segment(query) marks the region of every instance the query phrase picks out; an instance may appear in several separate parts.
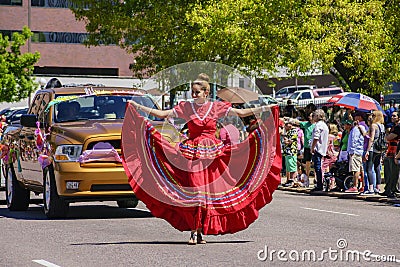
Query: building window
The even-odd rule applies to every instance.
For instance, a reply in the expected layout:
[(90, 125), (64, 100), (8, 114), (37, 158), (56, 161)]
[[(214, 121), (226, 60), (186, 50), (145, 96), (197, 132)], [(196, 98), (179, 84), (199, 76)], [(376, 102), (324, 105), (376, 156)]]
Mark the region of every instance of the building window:
[(91, 68), (69, 67), (53, 67), (49, 66), (45, 67), (41, 67), (35, 66), (34, 69), (34, 75), (72, 75), (76, 76), (78, 75), (83, 76), (91, 75), (102, 76), (119, 76), (119, 69), (117, 68)]
[[(31, 40), (34, 43), (56, 43), (79, 44), (84, 44), (84, 43), (87, 38), (88, 34), (86, 33), (82, 33), (60, 32), (35, 32), (34, 30)], [(10, 41), (11, 39), (12, 41), (12, 36), (13, 32), (16, 32), (21, 33), (21, 31), (1, 30), (0, 29), (0, 34), (4, 35), (3, 36), (3, 37), (8, 36)]]
[(244, 78), (239, 78), (239, 87), (243, 88), (244, 86)]
[(76, 5), (68, 0), (31, 0), (31, 6), (36, 7), (41, 7), (58, 8), (67, 8), (76, 7)]
[(32, 42), (37, 43), (58, 43), (79, 44), (83, 44), (84, 42), (87, 38), (88, 34), (86, 33), (81, 33), (59, 32), (34, 32), (34, 34), (32, 37)]
[[(88, 33), (83, 33), (61, 32), (41, 32), (33, 31), (33, 35), (30, 40), (34, 43), (56, 43), (77, 44), (84, 44), (88, 36)], [(21, 33), (22, 31), (0, 30), (0, 35), (1, 33), (3, 37), (8, 36), (10, 41), (11, 39), (12, 41), (12, 34), (15, 32)]]
[(22, 6), (22, 0), (0, 0), (0, 5), (11, 5)]
[[(12, 40), (12, 35), (14, 31), (6, 30), (0, 30), (0, 34), (4, 37), (3, 38), (7, 36), (9, 39), (10, 40)], [(21, 33), (21, 31), (16, 31), (19, 33)]]

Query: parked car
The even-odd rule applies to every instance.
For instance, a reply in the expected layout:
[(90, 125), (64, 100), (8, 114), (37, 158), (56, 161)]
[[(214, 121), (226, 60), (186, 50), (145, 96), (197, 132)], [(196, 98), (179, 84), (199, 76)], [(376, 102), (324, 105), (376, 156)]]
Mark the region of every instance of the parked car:
[(23, 110), (27, 108), (28, 107), (10, 107), (6, 108), (0, 111), (0, 116), (3, 115), (5, 116), (7, 121), (9, 120), (12, 115), (16, 112), (20, 110)]
[(391, 82), (390, 84), (390, 88), (392, 91), (390, 94), (384, 95), (383, 100), (384, 103), (388, 103), (392, 100), (394, 100), (396, 104), (400, 104), (400, 83), (395, 82)]
[(268, 95), (262, 95), (258, 98), (260, 98), (260, 102), (262, 102), (268, 105), (271, 104), (278, 104), (278, 100), (277, 100), (274, 98)]
[(279, 101), (283, 101), (283, 99), (288, 98), (295, 92), (297, 91), (304, 90), (310, 90), (318, 88), (314, 85), (298, 85), (296, 86), (290, 86), (284, 87), (280, 89), (274, 94), (273, 93), (272, 97)]
[(7, 116), (6, 122), (7, 124), (11, 124), (20, 123), (20, 118), (23, 114), (27, 114), (29, 108), (27, 106), (26, 108), (18, 109), (14, 110), (9, 116)]
[(268, 104), (266, 105), (273, 104), (278, 104), (278, 101), (272, 97), (268, 95), (259, 95), (259, 98), (260, 99), (251, 101), (247, 104), (257, 106), (261, 104)]
[[(55, 88), (39, 90), (34, 97), (31, 105), (27, 114), (21, 116), (21, 123), (7, 126), (3, 136), (2, 142), (8, 149), (8, 162), (5, 162), (6, 176), (6, 201), (8, 209), (12, 211), (25, 210), (29, 207), (30, 191), (36, 194), (43, 194), (43, 206), (44, 212), (48, 218), (64, 217), (68, 214), (69, 204), (75, 202), (112, 200), (117, 201), (118, 207), (135, 207), (138, 202), (129, 184), (121, 162), (121, 129), (128, 99), (133, 99), (140, 104), (153, 108), (158, 108), (151, 98), (140, 91), (128, 88), (117, 88), (101, 87), (99, 92), (82, 87), (70, 87), (66, 88)], [(163, 125), (163, 121), (155, 121), (155, 117), (147, 116), (157, 128), (168, 131), (165, 137), (172, 142), (178, 141), (179, 135), (173, 126)]]
[(318, 106), (325, 104), (326, 104), (329, 99), (333, 96), (341, 93), (345, 91), (340, 87), (330, 87), (326, 88), (321, 88), (310, 90), (304, 90), (295, 92), (295, 93), (286, 100), (285, 101), (285, 105), (289, 99), (294, 105), (301, 106), (305, 106), (311, 103), (312, 103)]

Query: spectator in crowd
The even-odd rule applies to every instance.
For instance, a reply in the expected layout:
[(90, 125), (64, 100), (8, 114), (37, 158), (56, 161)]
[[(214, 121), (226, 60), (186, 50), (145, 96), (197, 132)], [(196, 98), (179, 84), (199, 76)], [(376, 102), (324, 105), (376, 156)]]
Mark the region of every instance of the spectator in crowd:
[(333, 106), (332, 109), (332, 114), (330, 120), (330, 122), (337, 125), (338, 127), (338, 131), (343, 131), (341, 123), (342, 113), (342, 108), (338, 106)]
[(364, 126), (360, 125), (356, 119), (353, 124), (349, 134), (347, 150), (349, 158), (349, 171), (353, 173), (353, 186), (344, 192), (354, 193), (358, 193), (357, 185), (358, 179), (360, 175), (360, 171), (362, 167), (362, 160), (364, 149), (364, 138), (363, 133), (366, 133)]
[(342, 117), (341, 124), (344, 125), (346, 121), (351, 120), (349, 121), (353, 121), (352, 110), (350, 109), (346, 109)]
[[(279, 118), (279, 129), (280, 141), (281, 151), (283, 151), (284, 143), (284, 137), (286, 136), (285, 123), (285, 119), (283, 118)], [(285, 159), (283, 155), (282, 158), (282, 163), (281, 176), (286, 176), (286, 172)], [(286, 180), (288, 180), (287, 177)]]
[(309, 178), (310, 172), (311, 160), (312, 156), (310, 148), (310, 146), (312, 138), (312, 133), (315, 126), (314, 122), (313, 121), (313, 113), (311, 112), (308, 117), (308, 121), (302, 122), (300, 122), (300, 128), (303, 130), (304, 134), (304, 150), (303, 161), (305, 164), (305, 173)]
[(312, 133), (312, 143), (310, 149), (313, 156), (312, 157), (317, 183), (317, 184), (313, 191), (322, 191), (323, 187), (322, 178), (322, 157), (326, 156), (328, 144), (328, 137), (329, 131), (328, 127), (325, 122), (325, 112), (321, 109), (317, 109), (313, 114), (313, 119), (315, 123), (316, 123)]
[(317, 109), (315, 104), (314, 103), (310, 103), (306, 105), (305, 109), (304, 109), (306, 114), (308, 114), (312, 113)]
[(326, 122), (328, 122), (330, 117), (330, 112), (327, 106), (322, 106), (321, 109), (325, 112)]
[(286, 181), (285, 186), (289, 186), (295, 180), (297, 168), (297, 130), (294, 126), (294, 119), (292, 118), (285, 122), (286, 135), (284, 136), (283, 143), (283, 155), (285, 156), (286, 176)]
[(309, 187), (309, 177), (303, 172), (305, 171), (304, 166), (300, 165), (298, 167), (297, 173), (297, 177), (292, 186), (295, 187)]
[[(297, 159), (301, 161), (303, 159), (304, 155), (304, 133), (302, 129), (300, 127), (300, 121), (297, 119), (295, 119), (293, 120), (294, 126), (297, 130), (298, 136), (297, 145), (298, 143)], [(301, 162), (298, 162), (298, 164), (301, 164)]]
[(223, 119), (223, 123), (222, 128), (221, 128), (219, 133), (219, 137), (223, 142), (226, 145), (231, 144), (229, 145), (234, 145), (239, 143), (240, 141), (240, 133), (238, 129), (233, 124), (233, 118), (228, 116)]
[(389, 197), (395, 197), (395, 195), (399, 173), (399, 168), (395, 161), (395, 157), (400, 136), (399, 113), (395, 110), (391, 115), (391, 120), (393, 124), (388, 135), (385, 137), (388, 142), (388, 148), (386, 153), (386, 157), (384, 159), (384, 176), (386, 185), (382, 194)]
[(287, 104), (284, 109), (284, 116), (291, 118), (293, 118), (297, 117), (297, 111), (295, 105), (293, 104), (291, 99), (288, 99), (287, 102)]
[(375, 194), (379, 193), (381, 181), (381, 160), (383, 151), (376, 148), (375, 144), (376, 144), (380, 134), (384, 134), (385, 132), (383, 113), (380, 111), (373, 111), (372, 115), (370, 120), (368, 120), (369, 124), (369, 129), (368, 134), (370, 138), (368, 144), (366, 151), (367, 169), (369, 187), (367, 191), (364, 191), (364, 194), (370, 194), (375, 193)]
[(395, 106), (395, 100), (391, 99), (389, 103), (390, 104), (389, 108), (385, 110), (386, 117), (385, 118), (385, 124), (386, 128), (390, 128), (394, 126), (394, 124), (391, 119), (393, 112), (397, 111), (396, 107)]
[(2, 133), (4, 129), (7, 125), (6, 121), (7, 119), (5, 115), (1, 115), (0, 118), (0, 133)]
[(347, 151), (348, 139), (349, 135), (352, 125), (353, 121), (351, 120), (346, 120), (344, 123), (344, 129), (342, 133), (342, 138), (341, 138), (339, 147), (340, 147), (338, 159), (339, 162), (348, 160), (348, 155)]
[(329, 172), (332, 165), (336, 162), (338, 154), (338, 153), (339, 152), (335, 151), (334, 144), (335, 137), (337, 136), (338, 132), (337, 126), (334, 124), (329, 124), (328, 129), (329, 129), (328, 142), (327, 154), (324, 158), (323, 156), (322, 167), (323, 172)]
[(369, 141), (370, 138), (368, 134), (369, 127), (365, 121), (366, 116), (369, 116), (373, 114), (368, 115), (364, 112), (358, 111), (356, 111), (353, 116), (356, 121), (358, 121), (358, 124), (364, 127), (365, 131), (363, 132), (362, 133), (364, 138), (364, 142), (363, 146), (364, 150), (362, 160), (362, 167), (360, 171), (361, 179), (364, 188), (363, 191), (368, 191), (369, 186), (368, 182), (368, 178), (366, 160), (367, 162), (366, 157), (365, 157)]
[(395, 191), (395, 194), (400, 194), (400, 166), (399, 166), (400, 164), (400, 143), (399, 141), (397, 149), (397, 153), (395, 157), (395, 161), (399, 167), (399, 171), (399, 175), (397, 179), (398, 180), (397, 183)]

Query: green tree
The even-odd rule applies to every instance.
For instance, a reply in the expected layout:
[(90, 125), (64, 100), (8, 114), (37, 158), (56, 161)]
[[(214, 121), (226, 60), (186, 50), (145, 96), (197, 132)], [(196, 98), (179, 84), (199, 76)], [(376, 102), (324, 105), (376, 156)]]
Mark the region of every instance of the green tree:
[(113, 43), (130, 50), (135, 55), (136, 63), (132, 66), (135, 74), (144, 69), (154, 71), (187, 61), (202, 60), (216, 61), (254, 73), (273, 73), (279, 67), (288, 67), (290, 75), (298, 76), (309, 71), (316, 70), (334, 74), (346, 83), (349, 89), (373, 95), (381, 92), (388, 82), (398, 80), (400, 31), (398, 23), (400, 14), (399, 5), (394, 1), (372, 0), (305, 0), (301, 1), (295, 0), (247, 0), (171, 1), (136, 1), (130, 0), (122, 1), (72, 0), (78, 4), (74, 11), (77, 18), (86, 21), (89, 35), (88, 45), (108, 44)]
[(33, 53), (21, 53), (21, 46), (25, 45), (26, 41), (32, 36), (32, 32), (26, 27), (24, 27), (22, 33), (14, 32), (10, 42), (8, 36), (3, 37), (0, 33), (0, 102), (16, 102), (28, 97), (35, 89), (37, 85), (34, 82), (31, 77), (33, 73), (34, 65), (39, 59), (41, 55), (37, 52)]

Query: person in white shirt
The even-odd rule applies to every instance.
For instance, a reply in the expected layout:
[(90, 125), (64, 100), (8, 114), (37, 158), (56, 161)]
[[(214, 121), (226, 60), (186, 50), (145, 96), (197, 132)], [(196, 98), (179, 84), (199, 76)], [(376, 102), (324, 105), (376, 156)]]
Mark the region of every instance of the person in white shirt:
[(322, 172), (322, 157), (326, 156), (328, 145), (328, 140), (329, 130), (327, 125), (325, 122), (325, 112), (321, 109), (317, 109), (313, 114), (313, 119), (316, 123), (312, 133), (312, 142), (310, 150), (311, 150), (317, 184), (313, 191), (323, 191)]

